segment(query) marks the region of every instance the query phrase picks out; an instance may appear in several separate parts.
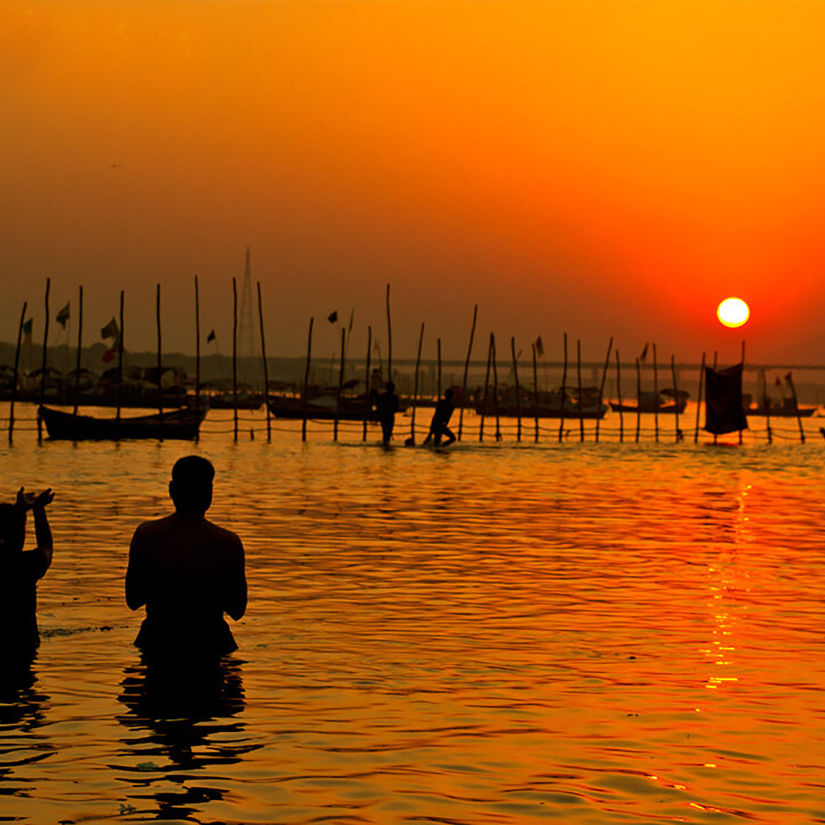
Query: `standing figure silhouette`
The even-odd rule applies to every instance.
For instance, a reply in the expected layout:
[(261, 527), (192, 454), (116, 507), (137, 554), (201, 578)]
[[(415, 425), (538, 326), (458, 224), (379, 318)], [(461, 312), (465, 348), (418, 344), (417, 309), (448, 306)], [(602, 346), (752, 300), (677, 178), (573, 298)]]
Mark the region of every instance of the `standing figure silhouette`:
[(139, 525), (132, 538), (125, 584), (127, 604), (133, 611), (145, 605), (146, 615), (134, 644), (142, 650), (145, 661), (215, 660), (238, 648), (223, 613), (238, 621), (244, 614), (247, 602), (244, 550), (238, 535), (206, 520), (205, 514), (212, 502), (214, 468), (210, 462), (198, 456), (188, 456), (178, 460), (173, 467), (169, 490), (175, 509), (174, 514)]
[(390, 442), (394, 426), (395, 416), (399, 408), (399, 400), (395, 390), (395, 384), (390, 380), (386, 385), (384, 391), (377, 397), (376, 406), (382, 429), (382, 443), (386, 445)]

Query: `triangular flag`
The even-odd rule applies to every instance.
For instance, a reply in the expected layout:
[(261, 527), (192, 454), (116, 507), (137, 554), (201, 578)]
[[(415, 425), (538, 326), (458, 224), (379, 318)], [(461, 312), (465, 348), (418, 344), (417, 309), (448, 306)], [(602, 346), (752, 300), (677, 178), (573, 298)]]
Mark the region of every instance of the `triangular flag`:
[(101, 339), (117, 338), (119, 334), (119, 328), (113, 316), (109, 323), (101, 329)]
[(70, 305), (67, 301), (67, 304), (57, 313), (56, 318), (57, 322), (60, 323), (63, 328), (65, 328), (67, 322), (70, 317)]

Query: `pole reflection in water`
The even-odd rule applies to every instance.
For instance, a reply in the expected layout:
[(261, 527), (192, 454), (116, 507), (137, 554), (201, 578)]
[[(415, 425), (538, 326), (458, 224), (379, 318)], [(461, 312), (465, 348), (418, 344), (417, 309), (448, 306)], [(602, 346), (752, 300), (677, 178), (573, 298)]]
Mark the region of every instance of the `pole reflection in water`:
[(245, 726), (242, 716), (245, 706), (241, 660), (226, 659), (216, 663), (168, 665), (142, 664), (125, 668), (119, 699), (129, 710), (117, 720), (129, 731), (121, 740), (126, 747), (121, 754), (138, 760), (120, 780), (131, 783), (133, 791), (125, 796), (132, 802), (123, 812), (138, 810), (147, 814), (146, 802), (152, 799), (157, 805), (157, 816), (161, 819), (186, 819), (196, 813), (204, 803), (223, 799), (227, 791), (221, 787), (223, 778), (214, 768), (239, 763), (244, 755), (261, 746), (249, 743), (244, 734)]

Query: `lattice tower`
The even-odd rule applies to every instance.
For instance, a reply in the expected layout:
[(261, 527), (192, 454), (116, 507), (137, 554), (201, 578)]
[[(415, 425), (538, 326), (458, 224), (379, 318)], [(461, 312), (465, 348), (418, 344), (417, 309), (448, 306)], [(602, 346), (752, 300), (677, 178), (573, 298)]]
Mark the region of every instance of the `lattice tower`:
[(239, 357), (246, 358), (256, 356), (254, 345), (254, 334), (255, 328), (253, 312), (251, 278), (251, 262), (250, 249), (246, 248), (244, 277), (242, 286), (238, 324), (238, 333), (237, 344)]

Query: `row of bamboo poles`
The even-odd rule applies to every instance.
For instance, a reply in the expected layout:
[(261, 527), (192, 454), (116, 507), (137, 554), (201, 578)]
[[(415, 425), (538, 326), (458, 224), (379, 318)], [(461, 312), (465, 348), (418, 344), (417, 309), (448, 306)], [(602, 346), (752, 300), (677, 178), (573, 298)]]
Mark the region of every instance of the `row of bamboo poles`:
[[(522, 389), (519, 377), (515, 338), (511, 336), (510, 343), (517, 413), (516, 440), (520, 443), (524, 434), (522, 418), (533, 419), (533, 441), (538, 444), (540, 431), (537, 344), (531, 344), (534, 409), (527, 404), (521, 409)], [(487, 410), (492, 390), (495, 425), (494, 437), (497, 442), (502, 438), (500, 416), (498, 412), (498, 364), (495, 333), (491, 332), (489, 337), (482, 406)], [(237, 442), (239, 435), (237, 348), (238, 324), (237, 279), (233, 277), (232, 384), (233, 401), (233, 437)], [(619, 442), (625, 442), (625, 429), (621, 383), (621, 361), (618, 349), (614, 351), (612, 336), (609, 341), (602, 371), (598, 398), (601, 405), (612, 353), (615, 357), (616, 384), (619, 407)], [(269, 382), (261, 288), (259, 280), (256, 284), (266, 419), (267, 441), (272, 439), (271, 413), (267, 403)], [(119, 338), (117, 342), (117, 375), (115, 389), (116, 421), (121, 421), (121, 394), (123, 374), (125, 292), (121, 289), (119, 307)], [(13, 440), (20, 355), (27, 305), (24, 301), (21, 311), (14, 362), (8, 430), (9, 443)], [(474, 305), (462, 381), (462, 403), (459, 407), (458, 440), (462, 440), (468, 377), (477, 324), (478, 305)], [(310, 317), (302, 395), (303, 414), (301, 429), (301, 440), (306, 442), (309, 419), (308, 398), (314, 320)], [(200, 302), (198, 277), (194, 276), (194, 293), (196, 357), (195, 380), (195, 408), (201, 410), (200, 349)], [(161, 284), (156, 284), (156, 299), (158, 411), (162, 422), (163, 411), (162, 362)], [(346, 363), (346, 329), (342, 327), (339, 371), (332, 439), (338, 440), (342, 396)], [(45, 292), (45, 318), (39, 400), (41, 406), (45, 401), (50, 304), (50, 279), (46, 279)], [(560, 391), (562, 401), (557, 436), (559, 443), (565, 439), (565, 403), (568, 387), (568, 334), (563, 335), (563, 370)], [(410, 424), (411, 430), (410, 442), (415, 442), (415, 420), (425, 325), (422, 321), (419, 331)], [(83, 286), (78, 291), (78, 323), (74, 413), (78, 414), (78, 407), (83, 328)], [(576, 341), (576, 357), (579, 441), (585, 440), (581, 350), (581, 340)], [(637, 411), (633, 440), (639, 443), (641, 431), (641, 361), (639, 357), (635, 358)], [(392, 331), (390, 287), (386, 285), (386, 316), (388, 343), (388, 380), (392, 379)], [(698, 442), (706, 356), (703, 352), (693, 436), (694, 443)], [(371, 391), (371, 369), (372, 327), (368, 325), (365, 367), (365, 397), (369, 400)], [(800, 441), (804, 443), (805, 435), (790, 373), (788, 379), (797, 420)], [(652, 345), (654, 397), (659, 399), (658, 362), (655, 343)], [(437, 338), (437, 393), (440, 398), (442, 372), (441, 341)], [(670, 368), (674, 397), (678, 400), (679, 391), (675, 358), (671, 355)], [(684, 440), (677, 409), (674, 413), (674, 434), (677, 441)], [(654, 439), (660, 441), (659, 412), (654, 408)], [(479, 417), (478, 441), (484, 441), (485, 416)], [(768, 442), (772, 441), (769, 410), (766, 405)], [(595, 442), (600, 440), (600, 418), (595, 419)], [(37, 416), (38, 442), (42, 441), (42, 420)], [(368, 437), (366, 417), (362, 426), (362, 441)], [(746, 348), (743, 341), (741, 358), (744, 366)], [(763, 373), (763, 396), (767, 399)], [(717, 366), (714, 353), (713, 368)]]

